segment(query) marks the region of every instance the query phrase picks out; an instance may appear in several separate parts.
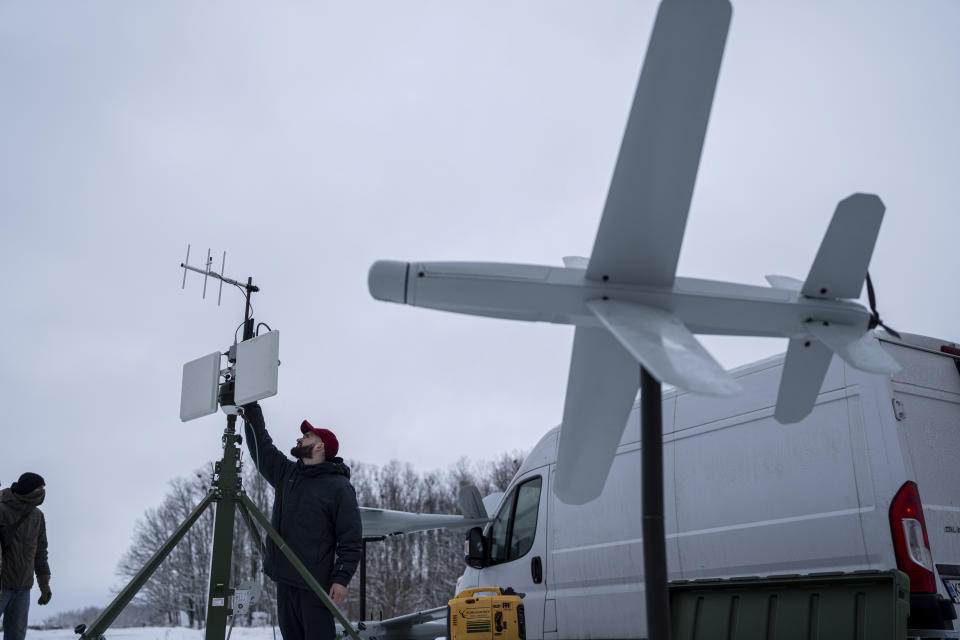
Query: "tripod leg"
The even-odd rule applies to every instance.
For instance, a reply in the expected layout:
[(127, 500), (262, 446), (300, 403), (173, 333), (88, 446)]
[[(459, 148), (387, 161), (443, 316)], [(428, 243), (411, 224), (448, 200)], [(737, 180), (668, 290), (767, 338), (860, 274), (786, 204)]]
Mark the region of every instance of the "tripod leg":
[(163, 545), (158, 549), (146, 564), (122, 590), (98, 618), (89, 627), (80, 631), (81, 635), (80, 640), (98, 640), (119, 614), (129, 603), (148, 579), (209, 505), (213, 502), (215, 495), (211, 491)]
[(310, 573), (292, 550), (288, 547), (279, 534), (272, 526), (267, 518), (260, 512), (252, 501), (245, 493), (241, 493), (239, 500), (243, 508), (249, 512), (265, 531), (291, 563), (301, 576), (333, 615), (341, 624), (348, 635), (354, 640), (361, 640), (359, 634), (339, 608), (324, 591), (322, 587)]
[(261, 558), (265, 551), (265, 546), (263, 541), (252, 517), (246, 509), (242, 508), (240, 510), (241, 516), (257, 548), (261, 552)]
[(366, 565), (367, 555), (366, 553), (367, 539), (362, 539), (360, 571), (360, 621), (366, 621)]

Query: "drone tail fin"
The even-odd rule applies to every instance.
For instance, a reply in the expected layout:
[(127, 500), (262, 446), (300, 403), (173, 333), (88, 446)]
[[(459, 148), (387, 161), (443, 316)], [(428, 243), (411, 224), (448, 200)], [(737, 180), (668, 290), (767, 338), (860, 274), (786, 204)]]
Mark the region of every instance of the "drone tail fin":
[[(819, 321), (811, 321), (805, 324), (808, 335), (790, 340), (777, 400), (775, 419), (784, 424), (799, 422), (812, 411), (834, 353), (855, 368), (869, 372), (889, 375), (900, 370), (899, 364), (882, 349), (874, 336), (862, 328)], [(805, 297), (828, 299), (855, 299), (860, 297), (886, 206), (876, 195), (856, 193), (839, 202), (801, 291)], [(782, 288), (794, 288), (796, 283), (774, 276), (768, 278), (772, 285)]]
[(839, 298), (856, 299), (860, 296), (886, 207), (877, 195), (857, 193), (847, 197), (838, 204), (826, 233), (801, 291), (807, 297), (832, 299)]
[(870, 332), (865, 333), (857, 327), (831, 323), (811, 322), (806, 324), (811, 336), (790, 340), (778, 395), (775, 417), (779, 422), (786, 424), (798, 422), (808, 415), (814, 406), (832, 357), (834, 353), (854, 368), (871, 373), (891, 376), (901, 370), (901, 365), (881, 347), (876, 337)]
[(830, 349), (819, 341), (800, 338), (790, 339), (781, 379), (774, 416), (776, 420), (782, 424), (792, 424), (800, 421), (808, 415), (814, 407), (833, 355)]
[(484, 520), (489, 517), (478, 488), (472, 484), (465, 484), (460, 487), (458, 496), (458, 500), (461, 512), (467, 519), (477, 519)]
[(857, 369), (870, 373), (885, 375), (893, 375), (902, 369), (901, 365), (881, 347), (876, 337), (871, 333), (853, 326), (821, 322), (810, 322), (808, 328), (813, 336), (846, 362)]

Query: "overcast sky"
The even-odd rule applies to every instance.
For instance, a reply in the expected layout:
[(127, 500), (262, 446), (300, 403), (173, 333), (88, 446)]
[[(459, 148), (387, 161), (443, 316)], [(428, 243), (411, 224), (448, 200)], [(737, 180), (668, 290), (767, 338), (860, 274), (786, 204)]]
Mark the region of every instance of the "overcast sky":
[[(0, 375), (5, 407), (0, 446), (0, 481), (5, 488), (27, 469), (46, 476), (53, 602), (30, 610), (33, 622), (62, 609), (109, 603), (117, 566), (139, 516), (162, 500), (169, 481), (220, 457), (221, 414), (184, 424), (178, 420), (181, 364), (229, 345), (242, 315), (242, 297), (232, 290), (201, 300), (202, 279), (192, 273), (183, 292), (179, 265), (190, 242), (192, 263), (227, 250), (226, 274), (261, 285), (254, 299), (256, 318), (281, 331), (280, 393), (263, 403), (270, 429), (282, 446), (291, 446), (303, 418), (336, 431), (347, 459), (381, 464), (395, 458), (425, 470), (447, 466), (462, 456), (487, 460), (508, 449), (528, 449), (561, 418), (572, 328), (475, 318), (375, 302), (366, 291), (367, 270), (374, 259), (481, 260), (559, 264), (563, 255), (589, 255), (656, 7), (654, 2), (144, 2), (0, 2), (0, 266), (3, 270)], [(795, 2), (737, 1), (678, 269), (679, 275), (761, 284), (767, 272), (804, 278), (837, 202), (853, 192), (878, 193), (888, 210), (871, 265), (884, 319), (900, 330), (960, 341), (957, 243), (960, 238), (960, 46), (960, 5), (953, 1)], [(785, 341), (705, 337), (704, 342), (728, 368), (785, 350)]]

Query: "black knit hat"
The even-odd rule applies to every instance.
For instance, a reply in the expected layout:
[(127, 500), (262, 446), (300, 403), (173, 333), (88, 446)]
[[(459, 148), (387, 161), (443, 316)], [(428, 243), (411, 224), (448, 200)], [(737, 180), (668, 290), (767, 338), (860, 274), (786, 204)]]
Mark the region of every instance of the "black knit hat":
[(15, 493), (21, 495), (26, 495), (40, 487), (45, 485), (45, 481), (40, 475), (30, 472), (26, 472), (20, 476), (17, 482), (13, 483), (11, 486), (11, 490)]

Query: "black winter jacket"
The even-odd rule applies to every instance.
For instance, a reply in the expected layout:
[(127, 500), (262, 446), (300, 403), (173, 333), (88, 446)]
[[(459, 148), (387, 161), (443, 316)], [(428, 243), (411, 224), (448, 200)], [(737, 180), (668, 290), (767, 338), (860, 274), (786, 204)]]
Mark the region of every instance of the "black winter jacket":
[[(3, 547), (1, 553), (0, 583), (3, 589), (21, 590), (33, 588), (33, 574), (50, 576), (48, 561), (47, 540), (44, 515), (37, 507), (21, 502), (9, 488), (0, 491), (0, 543)], [(25, 519), (12, 531), (13, 526), (25, 515)]]
[[(323, 588), (328, 591), (334, 582), (347, 586), (360, 561), (362, 541), (362, 525), (354, 488), (349, 482), (350, 470), (339, 457), (315, 465), (304, 465), (302, 461), (291, 462), (274, 444), (266, 430), (262, 412), (258, 404), (245, 405), (247, 443), (250, 454), (260, 472), (275, 489), (275, 498), (271, 520), (272, 525)], [(276, 581), (303, 589), (310, 588), (271, 539), (267, 538), (263, 572)]]

